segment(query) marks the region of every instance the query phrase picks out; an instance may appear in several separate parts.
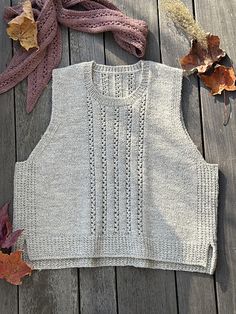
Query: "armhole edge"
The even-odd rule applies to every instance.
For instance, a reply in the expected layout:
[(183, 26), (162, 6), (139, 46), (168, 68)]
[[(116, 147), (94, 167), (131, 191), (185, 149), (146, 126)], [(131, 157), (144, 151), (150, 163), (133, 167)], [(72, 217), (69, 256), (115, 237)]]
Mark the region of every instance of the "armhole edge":
[(58, 109), (56, 109), (55, 85), (58, 83), (58, 77), (57, 73), (60, 74), (60, 69), (53, 69), (52, 74), (52, 83), (51, 104), (51, 114), (49, 122), (46, 128), (42, 134), (40, 138), (26, 159), (21, 161), (16, 161), (16, 164), (27, 164), (31, 162), (35, 162), (37, 158), (43, 151), (50, 142), (54, 136), (61, 123), (61, 115)]
[(175, 104), (173, 110), (176, 111), (176, 116), (179, 130), (184, 133), (185, 137), (186, 145), (188, 149), (189, 153), (188, 157), (193, 159), (194, 161), (203, 165), (207, 167), (216, 168), (220, 167), (218, 163), (209, 163), (204, 157), (191, 137), (187, 129), (184, 119), (182, 103), (183, 93), (183, 88), (184, 74), (183, 76), (184, 71), (181, 69), (176, 69), (176, 71), (174, 74), (174, 83), (172, 97), (173, 104)]

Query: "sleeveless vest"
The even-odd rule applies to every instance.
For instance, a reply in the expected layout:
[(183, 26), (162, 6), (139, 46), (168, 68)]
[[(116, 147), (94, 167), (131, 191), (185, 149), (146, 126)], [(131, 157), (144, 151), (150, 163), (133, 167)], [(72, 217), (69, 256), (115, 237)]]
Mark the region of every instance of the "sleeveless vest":
[(94, 61), (71, 65), (53, 70), (52, 87), (52, 110), (50, 124), (26, 161), (16, 161), (14, 179), (14, 214), (13, 219), (14, 229), (25, 229), (22, 238), (16, 245), (25, 251), (25, 258), (37, 269), (49, 269), (73, 267), (122, 266), (128, 265), (139, 267), (192, 271), (213, 274), (216, 266), (217, 252), (218, 165), (206, 162), (188, 133), (184, 123), (181, 106), (183, 71), (179, 69), (154, 62), (141, 60), (132, 65), (112, 66), (98, 64)]

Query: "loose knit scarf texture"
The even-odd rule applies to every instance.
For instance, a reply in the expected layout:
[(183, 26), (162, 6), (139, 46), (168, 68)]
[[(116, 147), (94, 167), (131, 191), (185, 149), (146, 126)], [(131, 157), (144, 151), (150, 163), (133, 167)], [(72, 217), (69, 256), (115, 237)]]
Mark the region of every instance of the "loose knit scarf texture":
[[(146, 45), (146, 40), (148, 29), (146, 22), (128, 17), (108, 0), (31, 0), (33, 9), (34, 16), (37, 22), (38, 32), (38, 39), (39, 49), (34, 48), (27, 51), (21, 47), (17, 50), (5, 71), (0, 74), (0, 94), (7, 91), (15, 86), (28, 76), (28, 82), (27, 101), (26, 108), (27, 112), (31, 112), (35, 105), (43, 90), (50, 80), (52, 75), (52, 70), (58, 66), (60, 62), (62, 53), (62, 45), (61, 32), (59, 23), (63, 25), (82, 32), (95, 33), (110, 31), (112, 32), (115, 40), (121, 47), (130, 53), (140, 58), (144, 56)], [(22, 6), (18, 4), (12, 7), (5, 7), (4, 18), (7, 23), (22, 12)], [(80, 4), (84, 10), (69, 9), (76, 4)]]

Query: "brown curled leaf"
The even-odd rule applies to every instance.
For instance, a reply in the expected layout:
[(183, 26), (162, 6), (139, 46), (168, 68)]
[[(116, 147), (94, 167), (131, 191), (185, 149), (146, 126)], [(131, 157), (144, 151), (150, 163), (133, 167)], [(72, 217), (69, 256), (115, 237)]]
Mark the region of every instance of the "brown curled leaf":
[(221, 94), (223, 90), (232, 91), (236, 91), (236, 85), (235, 87), (236, 78), (235, 74), (234, 69), (233, 67), (226, 67), (222, 65), (217, 65), (212, 73), (213, 74), (207, 75), (201, 74), (200, 77), (206, 86), (211, 89), (211, 91), (212, 95)]
[(187, 72), (190, 74), (197, 71), (199, 73), (204, 73), (213, 66), (213, 64), (217, 62), (221, 59), (226, 56), (226, 52), (220, 48), (220, 38), (217, 36), (208, 33), (207, 38), (207, 43), (208, 47), (207, 49), (205, 48), (195, 40), (193, 40), (191, 44), (191, 48), (188, 54), (180, 59), (180, 63), (182, 68)]
[(28, 50), (31, 48), (38, 48), (37, 35), (37, 24), (34, 19), (31, 1), (29, 0), (24, 0), (23, 5), (22, 3), (23, 12), (18, 16), (13, 19), (8, 23), (7, 34), (14, 40), (19, 40), (21, 46)]

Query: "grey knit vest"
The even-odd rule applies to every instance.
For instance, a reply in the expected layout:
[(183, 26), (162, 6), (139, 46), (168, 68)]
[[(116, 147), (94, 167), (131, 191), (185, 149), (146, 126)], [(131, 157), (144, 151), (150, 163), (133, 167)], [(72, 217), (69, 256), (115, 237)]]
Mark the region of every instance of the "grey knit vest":
[(27, 160), (16, 163), (14, 181), (14, 229), (24, 228), (24, 236), (17, 242), (17, 247), (25, 250), (25, 256), (35, 269), (49, 269), (73, 267), (116, 266), (130, 265), (140, 267), (202, 272), (213, 274), (216, 266), (217, 248), (218, 164), (209, 164), (203, 157), (187, 132), (183, 119), (181, 105), (181, 95), (183, 74), (182, 70), (151, 61), (140, 61), (132, 65), (116, 66), (101, 65), (91, 61), (53, 70), (52, 89), (52, 112), (50, 122), (45, 132)]

